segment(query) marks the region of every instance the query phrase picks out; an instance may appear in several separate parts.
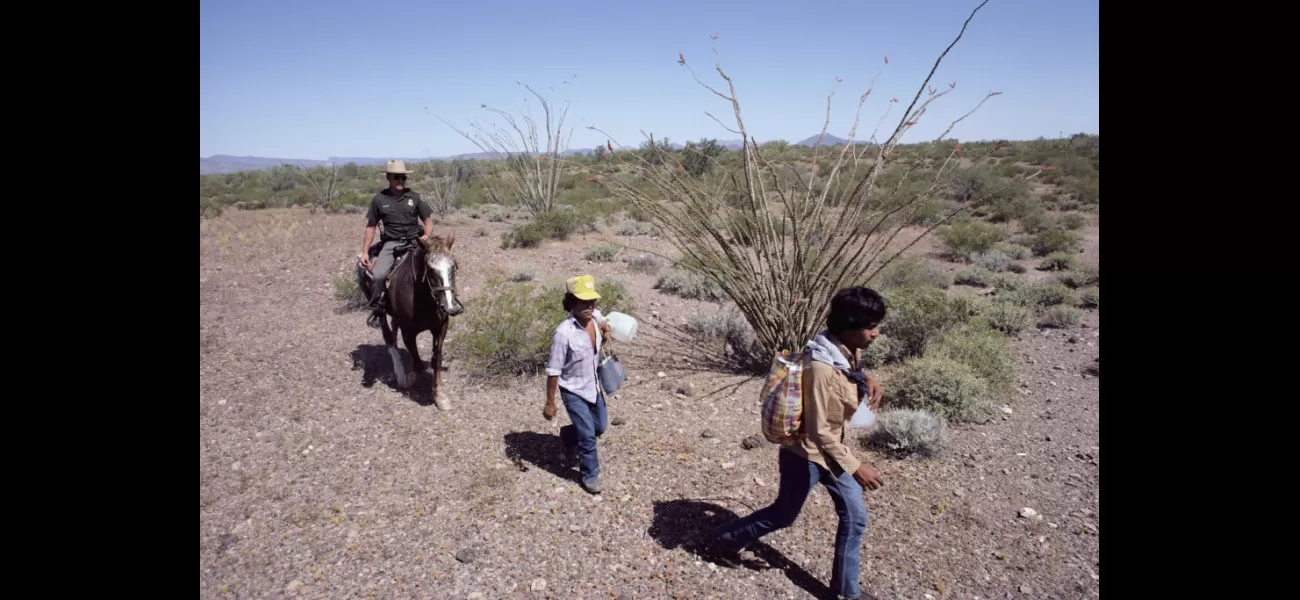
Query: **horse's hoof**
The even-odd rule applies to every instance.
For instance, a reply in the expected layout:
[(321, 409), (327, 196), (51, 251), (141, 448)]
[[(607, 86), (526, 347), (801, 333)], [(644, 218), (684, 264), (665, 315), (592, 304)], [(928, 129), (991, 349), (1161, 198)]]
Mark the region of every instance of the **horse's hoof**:
[(451, 405), (450, 401), (444, 397), (440, 396), (435, 396), (435, 404), (437, 408), (443, 411), (451, 410)]

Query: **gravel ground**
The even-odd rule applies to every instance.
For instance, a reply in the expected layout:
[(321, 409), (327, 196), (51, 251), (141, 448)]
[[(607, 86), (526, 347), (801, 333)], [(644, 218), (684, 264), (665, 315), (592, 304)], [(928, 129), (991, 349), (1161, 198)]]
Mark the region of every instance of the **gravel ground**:
[[(397, 391), (379, 331), (364, 326), (365, 313), (342, 310), (332, 295), (334, 277), (346, 272), (362, 236), (362, 217), (283, 210), (230, 213), (200, 225), (200, 597), (540, 598), (796, 598), (825, 596), (836, 520), (828, 494), (817, 488), (795, 526), (766, 538), (758, 553), (764, 565), (728, 570), (700, 557), (705, 530), (772, 501), (777, 491), (776, 448), (765, 443), (747, 450), (742, 440), (758, 432), (758, 382), (720, 374), (676, 371), (624, 357), (632, 379), (609, 407), (612, 425), (599, 443), (605, 494), (591, 497), (576, 485), (576, 469), (563, 469), (557, 429), (568, 421), (563, 409), (553, 424), (542, 420), (543, 379), (471, 380), (453, 360), (444, 379), (453, 408), (445, 412), (427, 404), (429, 393)], [(1080, 328), (1046, 333), (1031, 330), (1016, 341), (1022, 385), (1008, 412), (985, 424), (954, 428), (949, 450), (933, 460), (899, 459), (858, 451), (879, 468), (887, 486), (866, 496), (870, 517), (862, 554), (862, 588), (880, 598), (1075, 598), (1099, 596), (1099, 378), (1091, 371), (1099, 352), (1098, 314), (1090, 310)], [(499, 235), (509, 224), (474, 222), (456, 227), (462, 296), (470, 303), (489, 274), (531, 266), (541, 279), (566, 277), (579, 270), (628, 282), (642, 312), (679, 318), (707, 306), (653, 291), (654, 276), (630, 274), (622, 262), (590, 264), (580, 258), (603, 235), (591, 234), (529, 250), (500, 251)], [(636, 245), (669, 253), (664, 242), (638, 236)], [(1086, 231), (1089, 259), (1097, 259), (1097, 229)], [(654, 325), (642, 321), (645, 339), (653, 338)], [(419, 341), (426, 358), (430, 344), (427, 333)]]

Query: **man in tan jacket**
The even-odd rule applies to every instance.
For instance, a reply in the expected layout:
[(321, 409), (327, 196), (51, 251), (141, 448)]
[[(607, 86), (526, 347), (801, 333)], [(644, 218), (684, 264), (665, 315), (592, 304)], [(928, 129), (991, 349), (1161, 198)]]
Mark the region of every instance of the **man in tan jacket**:
[(839, 517), (830, 587), (842, 598), (859, 598), (859, 554), (868, 516), (862, 489), (879, 489), (884, 483), (872, 467), (858, 459), (844, 442), (845, 426), (864, 402), (876, 411), (884, 392), (875, 378), (862, 374), (857, 357), (878, 335), (886, 310), (882, 296), (864, 286), (841, 289), (832, 299), (826, 329), (806, 345), (804, 357), (802, 431), (798, 443), (780, 448), (779, 455), (780, 486), (775, 503), (717, 530), (726, 562), (737, 564), (740, 550), (767, 534), (793, 525), (813, 487), (820, 482), (830, 494)]

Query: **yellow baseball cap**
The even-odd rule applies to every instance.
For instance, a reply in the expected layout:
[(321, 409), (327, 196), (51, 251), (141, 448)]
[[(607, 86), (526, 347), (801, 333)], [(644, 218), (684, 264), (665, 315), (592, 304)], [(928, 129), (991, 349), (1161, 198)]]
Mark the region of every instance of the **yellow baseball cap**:
[(596, 291), (595, 281), (593, 277), (589, 275), (584, 275), (568, 279), (566, 283), (568, 293), (572, 294), (580, 300), (597, 300), (601, 297)]

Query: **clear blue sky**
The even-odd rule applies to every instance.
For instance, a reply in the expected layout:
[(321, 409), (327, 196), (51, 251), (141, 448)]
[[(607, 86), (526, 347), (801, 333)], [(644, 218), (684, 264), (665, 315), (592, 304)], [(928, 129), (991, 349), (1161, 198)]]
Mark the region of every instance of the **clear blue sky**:
[[(570, 148), (591, 148), (606, 138), (584, 127), (596, 124), (625, 145), (639, 145), (642, 130), (676, 141), (737, 138), (702, 113), (707, 110), (732, 126), (730, 105), (698, 85), (676, 60), (680, 51), (705, 83), (726, 86), (714, 70), (709, 35), (716, 32), (724, 69), (735, 80), (747, 128), (760, 142), (779, 138), (794, 142), (821, 131), (827, 94), (836, 91), (830, 132), (846, 138), (859, 97), (888, 54), (889, 63), (863, 110), (858, 139), (867, 139), (892, 97), (900, 98), (885, 125), (891, 127), (978, 0), (848, 1), (697, 0), (532, 2), (505, 0), (364, 2), (337, 0), (201, 0), (200, 51), (200, 155), (224, 154), (305, 159), (333, 156), (426, 157), (480, 151), (424, 109), (465, 128), (472, 118), (505, 124), (479, 106), (484, 103), (517, 115), (535, 102), (516, 81), (528, 83), (560, 105), (571, 103), (565, 127), (574, 129)], [(954, 91), (936, 102), (904, 142), (929, 141), (991, 90), (1002, 91), (949, 135), (961, 139), (1028, 139), (1080, 132), (1099, 133), (1099, 1), (990, 0), (935, 73), (936, 88), (957, 81)]]

